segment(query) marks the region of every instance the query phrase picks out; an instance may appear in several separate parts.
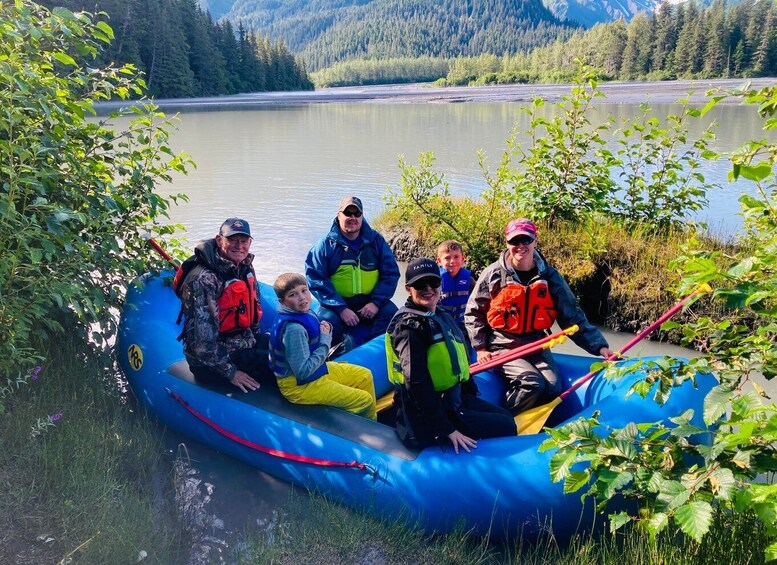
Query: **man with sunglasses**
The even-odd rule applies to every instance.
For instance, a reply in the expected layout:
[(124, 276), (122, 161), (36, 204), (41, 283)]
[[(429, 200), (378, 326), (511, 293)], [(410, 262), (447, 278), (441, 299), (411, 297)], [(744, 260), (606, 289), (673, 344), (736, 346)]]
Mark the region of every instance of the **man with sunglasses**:
[(477, 446), (477, 440), (481, 439), (516, 435), (516, 426), (511, 414), (506, 410), (477, 397), (477, 388), (469, 373), (469, 352), (462, 331), (447, 310), (438, 306), (441, 296), (441, 278), (438, 265), (432, 259), (422, 258), (408, 263), (405, 276), (408, 299), (389, 324), (386, 336), (386, 351), (389, 362), (389, 378), (395, 386), (394, 403), (397, 408), (397, 433), (404, 444), (410, 447), (424, 447), (432, 445), (452, 445), (457, 454), (460, 448), (468, 452)]
[[(537, 226), (530, 220), (522, 218), (509, 221), (504, 232), (508, 247), (496, 262), (484, 269), (468, 302), (465, 313), (465, 324), (479, 363), (487, 362), (494, 354), (532, 342), (545, 336), (555, 321), (563, 328), (576, 324), (580, 329), (570, 337), (577, 345), (591, 354), (606, 357), (612, 353), (602, 333), (587, 320), (568, 284), (559, 272), (551, 266), (537, 249)], [(506, 363), (495, 370), (507, 380), (506, 408), (515, 414), (549, 401), (560, 394), (561, 388), (552, 358), (548, 350), (537, 353)]]
[(392, 300), (400, 275), (394, 255), (383, 237), (371, 227), (363, 216), (362, 200), (354, 196), (347, 196), (340, 201), (337, 214), (327, 235), (317, 242), (307, 255), (305, 272), (311, 292), (320, 302), (319, 318), (332, 324), (334, 345), (344, 342), (336, 351), (340, 354), (375, 337), (384, 333), (389, 322), (397, 310)]

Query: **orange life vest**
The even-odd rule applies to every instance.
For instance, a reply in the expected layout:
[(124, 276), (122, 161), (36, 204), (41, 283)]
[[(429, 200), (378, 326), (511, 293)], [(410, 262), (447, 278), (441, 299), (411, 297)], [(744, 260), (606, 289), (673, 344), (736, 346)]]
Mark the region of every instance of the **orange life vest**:
[(219, 310), (219, 333), (224, 334), (236, 331), (241, 331), (249, 328), (260, 320), (262, 313), (261, 307), (256, 294), (256, 282), (252, 273), (247, 273), (246, 280), (234, 279), (226, 281), (223, 291), (217, 302)]
[(543, 279), (532, 281), (528, 286), (513, 282), (503, 285), (497, 294), (492, 300), (486, 316), (488, 323), (493, 329), (516, 334), (522, 334), (551, 328), (557, 316), (557, 312), (547, 282)]
[[(262, 316), (261, 305), (256, 292), (256, 282), (253, 273), (247, 272), (245, 280), (237, 279), (225, 280), (217, 273), (220, 279), (224, 280), (224, 287), (223, 291), (217, 300), (217, 304), (219, 311), (219, 333), (224, 334), (247, 329), (259, 322)], [(193, 279), (205, 265), (199, 261), (196, 256), (192, 256), (184, 262), (175, 275), (172, 285), (175, 292), (181, 299), (184, 284)], [(180, 323), (183, 313), (183, 303), (176, 323)]]

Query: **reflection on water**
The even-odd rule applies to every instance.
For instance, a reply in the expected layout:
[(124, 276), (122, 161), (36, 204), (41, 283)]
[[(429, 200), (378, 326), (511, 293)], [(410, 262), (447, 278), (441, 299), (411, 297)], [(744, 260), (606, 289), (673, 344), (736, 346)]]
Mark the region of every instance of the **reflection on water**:
[[(173, 184), (160, 186), (164, 193), (186, 193), (191, 200), (172, 211), (172, 220), (184, 225), (190, 242), (213, 236), (224, 218), (238, 214), (252, 222), (257, 273), (265, 281), (285, 271), (302, 271), (305, 255), (314, 242), (327, 232), (336, 212), (337, 203), (343, 195), (354, 194), (362, 197), (368, 221), (382, 209), (387, 188), (399, 186), (398, 155), (403, 154), (409, 163), (416, 163), (419, 152), (433, 151), (437, 158), (435, 169), (444, 173), (452, 193), (478, 195), (486, 187), (476, 154), (482, 148), (492, 171), (499, 163), (509, 135), (515, 124), (520, 132), (528, 127), (528, 117), (517, 103), (415, 104), (358, 104), (336, 103), (232, 111), (188, 112), (180, 115), (179, 131), (172, 138), (173, 149), (191, 154), (198, 166), (187, 176), (176, 176)], [(692, 137), (713, 119), (719, 121), (717, 150), (729, 150), (745, 140), (763, 136), (752, 107), (720, 106), (701, 122), (692, 122)], [(709, 195), (710, 209), (696, 219), (708, 220), (715, 233), (736, 231), (740, 220), (732, 213), (741, 187), (726, 185), (727, 165), (722, 161), (709, 163), (704, 172), (708, 179), (725, 185)], [(639, 114), (638, 106), (631, 104), (607, 104), (595, 107), (598, 115), (612, 114), (618, 119)], [(660, 105), (655, 112), (660, 117), (680, 111), (679, 105)], [(542, 109), (549, 116), (556, 110), (551, 105)]]

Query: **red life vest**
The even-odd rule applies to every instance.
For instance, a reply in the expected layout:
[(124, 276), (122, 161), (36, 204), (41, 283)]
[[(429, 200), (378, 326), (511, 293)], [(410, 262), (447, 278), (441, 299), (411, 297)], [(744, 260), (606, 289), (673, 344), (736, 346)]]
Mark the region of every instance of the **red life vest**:
[[(262, 316), (261, 305), (256, 292), (256, 282), (253, 273), (247, 272), (245, 280), (237, 279), (224, 280), (224, 287), (222, 293), (217, 300), (219, 312), (219, 333), (224, 334), (247, 329), (259, 322)], [(200, 269), (207, 268), (194, 256), (185, 261), (175, 275), (172, 286), (177, 295), (181, 297), (184, 284), (196, 276)], [(177, 321), (180, 323), (183, 313), (183, 304)]]
[(517, 283), (504, 284), (497, 294), (492, 300), (486, 316), (488, 323), (493, 329), (516, 334), (522, 334), (551, 328), (557, 316), (557, 312), (547, 283), (543, 278), (532, 282), (527, 286)]
[(260, 320), (262, 313), (261, 307), (256, 294), (256, 282), (252, 273), (247, 273), (246, 280), (234, 279), (226, 281), (223, 291), (217, 302), (219, 310), (219, 333), (224, 334), (248, 329)]

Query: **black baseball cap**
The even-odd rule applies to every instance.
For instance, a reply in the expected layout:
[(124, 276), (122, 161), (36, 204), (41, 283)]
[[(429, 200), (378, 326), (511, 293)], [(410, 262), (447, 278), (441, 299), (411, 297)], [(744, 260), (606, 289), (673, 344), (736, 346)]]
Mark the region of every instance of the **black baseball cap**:
[(250, 227), (248, 222), (239, 218), (234, 217), (225, 220), (220, 229), (219, 234), (224, 237), (230, 237), (239, 234), (245, 235), (251, 237)]
[(408, 263), (405, 273), (406, 286), (410, 286), (415, 282), (426, 277), (433, 277), (441, 281), (439, 266), (436, 262), (428, 258), (418, 258)]

